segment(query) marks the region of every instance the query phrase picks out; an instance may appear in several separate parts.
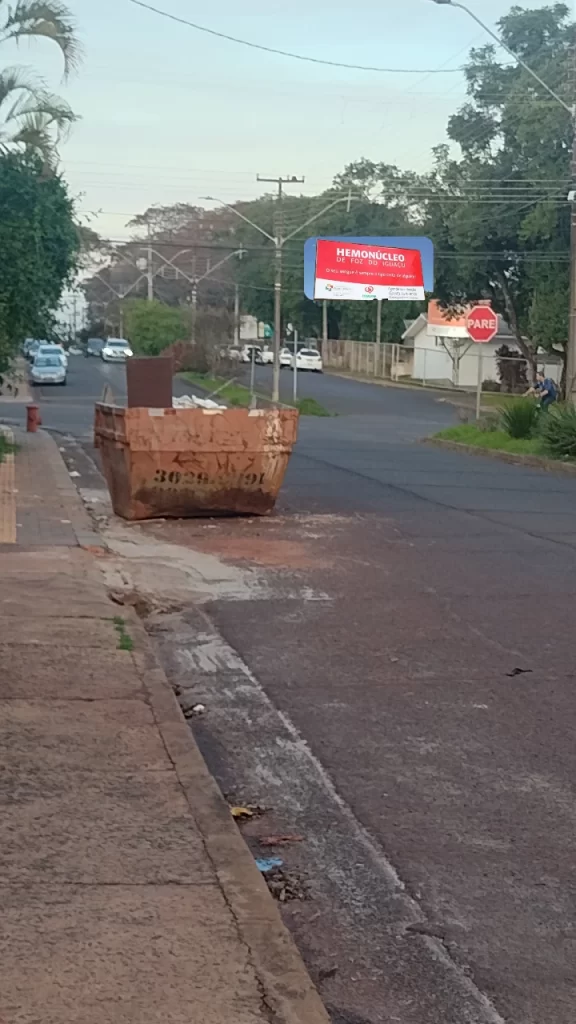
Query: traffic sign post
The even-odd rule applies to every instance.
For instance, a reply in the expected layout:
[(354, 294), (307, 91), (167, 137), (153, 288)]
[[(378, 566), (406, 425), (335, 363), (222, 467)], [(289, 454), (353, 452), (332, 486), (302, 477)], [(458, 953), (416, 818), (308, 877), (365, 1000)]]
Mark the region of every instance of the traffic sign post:
[[(467, 314), (466, 324), (469, 335), (473, 342), (480, 345), (490, 342), (498, 333), (499, 321), (498, 314), (494, 312), (488, 304), (477, 304)], [(476, 400), (476, 420), (480, 420), (483, 377), (483, 357), (482, 348), (477, 351), (478, 364)]]
[(479, 344), (488, 343), (498, 334), (499, 320), (498, 314), (494, 312), (490, 306), (486, 304), (478, 304), (468, 312), (466, 324), (469, 335), (474, 342)]

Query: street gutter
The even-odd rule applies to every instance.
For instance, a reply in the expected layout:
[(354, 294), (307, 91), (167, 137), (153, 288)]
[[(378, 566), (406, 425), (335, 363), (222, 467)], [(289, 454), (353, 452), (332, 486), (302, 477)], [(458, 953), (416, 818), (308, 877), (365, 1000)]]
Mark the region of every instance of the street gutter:
[(547, 472), (553, 472), (572, 477), (576, 476), (576, 463), (552, 459), (542, 456), (507, 452), (502, 450), (484, 448), (459, 442), (430, 437), (423, 439), (423, 443), (450, 450), (473, 455), (490, 458), (516, 465), (541, 469)]

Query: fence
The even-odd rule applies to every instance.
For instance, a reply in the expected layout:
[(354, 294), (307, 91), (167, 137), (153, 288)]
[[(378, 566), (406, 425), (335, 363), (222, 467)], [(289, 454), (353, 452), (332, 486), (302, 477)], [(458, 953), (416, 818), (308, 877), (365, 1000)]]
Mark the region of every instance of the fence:
[[(432, 347), (412, 347), (391, 343), (380, 344), (347, 340), (327, 340), (321, 346), (325, 368), (370, 378), (425, 385), (470, 392), (487, 392), (515, 394), (522, 394), (532, 383), (530, 369), (524, 357), (520, 354), (503, 357), (496, 355), (499, 345), (463, 345), (446, 348), (440, 345)], [(549, 354), (542, 354), (537, 365), (559, 385), (562, 377), (562, 360)]]

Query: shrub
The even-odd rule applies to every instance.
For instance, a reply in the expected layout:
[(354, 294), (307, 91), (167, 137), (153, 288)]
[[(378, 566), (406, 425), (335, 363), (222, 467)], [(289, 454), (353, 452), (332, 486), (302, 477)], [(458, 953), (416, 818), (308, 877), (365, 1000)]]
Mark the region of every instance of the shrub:
[(576, 458), (576, 408), (571, 404), (555, 406), (542, 415), (540, 429), (543, 445), (547, 454), (555, 458)]
[(501, 384), (501, 391), (511, 393), (524, 392), (528, 386), (526, 372), (527, 365), (526, 361), (517, 350), (511, 349), (504, 343), (496, 352), (498, 372)]
[(479, 430), (484, 433), (490, 433), (499, 430), (501, 427), (501, 418), (500, 414), (495, 410), (487, 413), (478, 421), (476, 425)]
[(511, 438), (522, 439), (529, 438), (533, 435), (539, 419), (540, 411), (534, 400), (528, 398), (515, 401), (501, 411), (501, 426)]

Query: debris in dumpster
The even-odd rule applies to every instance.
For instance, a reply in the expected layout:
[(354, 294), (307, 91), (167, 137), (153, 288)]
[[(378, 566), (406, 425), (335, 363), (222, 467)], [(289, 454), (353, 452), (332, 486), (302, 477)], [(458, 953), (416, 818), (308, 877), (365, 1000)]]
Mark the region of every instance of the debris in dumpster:
[(193, 408), (216, 409), (227, 409), (226, 405), (220, 404), (209, 398), (203, 399), (194, 395), (185, 395), (180, 397), (174, 396), (173, 399), (173, 408)]
[(304, 836), (297, 834), (282, 834), (278, 835), (272, 835), (260, 838), (258, 840), (261, 846), (270, 847), (296, 842), (301, 842), (304, 840)]

